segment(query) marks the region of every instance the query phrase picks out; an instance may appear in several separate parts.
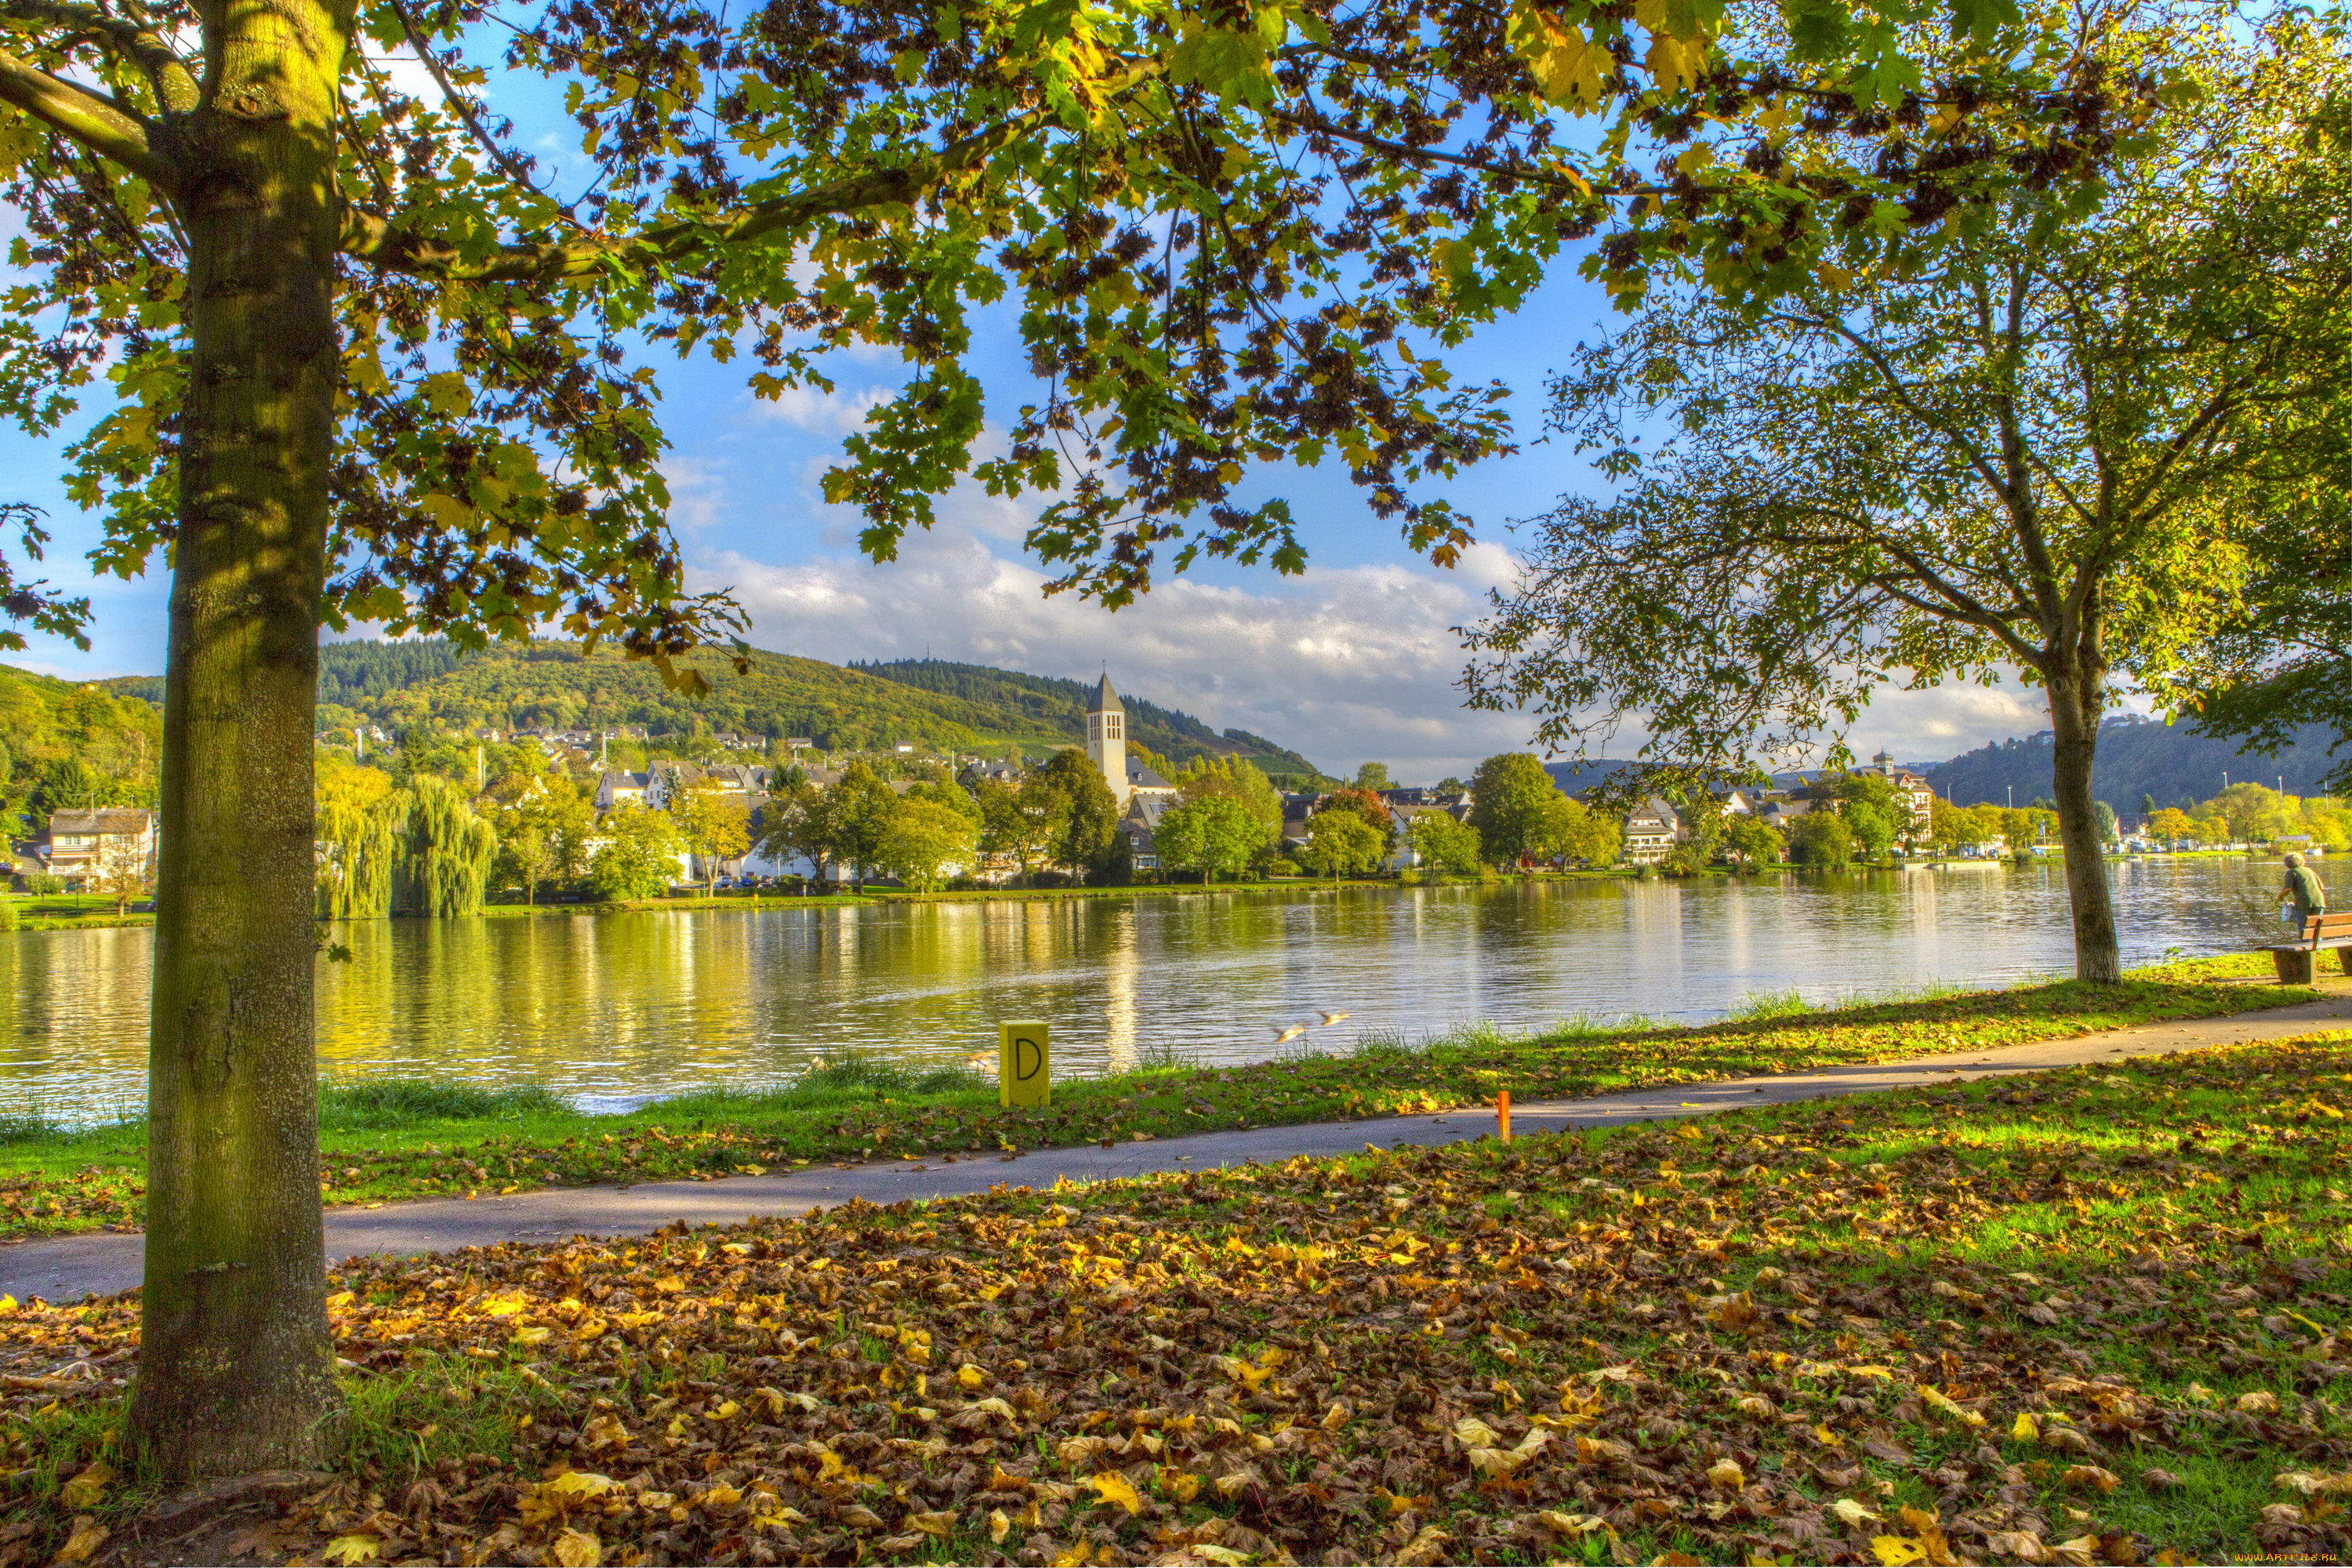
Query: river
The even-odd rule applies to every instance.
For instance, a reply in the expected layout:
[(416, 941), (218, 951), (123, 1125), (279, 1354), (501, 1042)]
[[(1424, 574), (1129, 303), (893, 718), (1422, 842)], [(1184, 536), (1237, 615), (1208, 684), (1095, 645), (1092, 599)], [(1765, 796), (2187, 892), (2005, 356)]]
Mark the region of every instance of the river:
[[(1054, 1024), (1058, 1072), (1085, 1074), (1148, 1059), (1245, 1061), (1269, 1056), (1283, 1026), (1314, 1024), (1296, 1047), (1345, 1049), (1368, 1030), (1421, 1037), (1477, 1020), (1522, 1030), (1575, 1015), (1701, 1021), (1738, 1006), (1746, 995), (1798, 989), (1809, 1002), (1900, 993), (1936, 984), (1994, 985), (2072, 969), (2062, 871), (2043, 864), (1654, 881), (1604, 880), (1421, 889), (1272, 889), (1112, 899), (357, 922), (341, 930), (353, 961), (320, 965), (320, 1058), (331, 1081), (391, 1074), (546, 1085), (581, 1103), (606, 1108), (698, 1086), (775, 1082), (824, 1054), (864, 1049), (939, 1066), (992, 1049), (997, 1019), (1041, 1016)], [(142, 1100), (151, 932), (124, 929), (0, 934), (0, 1111), (34, 1110), (78, 1120), (120, 1113)], [(2125, 861), (2113, 866), (2126, 963), (2248, 947), (2274, 921), (2275, 858)], [(2352, 890), (2352, 864), (2340, 857), (2322, 869), (2340, 909)], [(1350, 1015), (1326, 1027), (1318, 1009)]]

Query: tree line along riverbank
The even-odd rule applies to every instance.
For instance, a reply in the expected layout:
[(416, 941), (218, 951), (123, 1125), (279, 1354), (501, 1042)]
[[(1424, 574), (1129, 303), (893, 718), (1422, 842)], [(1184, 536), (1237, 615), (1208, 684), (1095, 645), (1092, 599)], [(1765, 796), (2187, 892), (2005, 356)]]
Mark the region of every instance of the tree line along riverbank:
[[(1635, 1017), (1571, 1019), (1522, 1037), (1477, 1025), (1419, 1041), (1368, 1033), (1341, 1053), (1301, 1052), (1244, 1067), (1196, 1066), (1169, 1058), (1124, 1073), (1058, 1082), (1048, 1110), (1000, 1109), (993, 1079), (965, 1067), (925, 1068), (866, 1057), (843, 1058), (782, 1085), (710, 1088), (612, 1116), (581, 1113), (545, 1086), (483, 1088), (436, 1080), (376, 1079), (321, 1087), (321, 1186), (327, 1202), (343, 1204), (509, 1192), (545, 1186), (758, 1173), (874, 1158), (944, 1161), (993, 1158), (1005, 1151), (1435, 1110), (1489, 1103), (1504, 1089), (1521, 1098), (1573, 1098), (1646, 1087), (1979, 1049), (2058, 1036), (2290, 1004), (2316, 993), (2258, 983), (2267, 969), (2256, 954), (2152, 967), (2113, 987), (2066, 982), (1978, 992), (1942, 991), (1813, 1008), (1791, 995), (1762, 995), (1721, 1022), (1686, 1027)], [(142, 1223), (146, 1131), (137, 1119), (78, 1130), (30, 1110), (0, 1121), (0, 1239)]]

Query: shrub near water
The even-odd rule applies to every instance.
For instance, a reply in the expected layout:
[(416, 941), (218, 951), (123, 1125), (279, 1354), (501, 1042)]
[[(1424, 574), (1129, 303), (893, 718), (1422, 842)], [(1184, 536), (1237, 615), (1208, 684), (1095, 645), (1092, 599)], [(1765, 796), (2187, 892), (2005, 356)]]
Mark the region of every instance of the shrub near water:
[[(562, 1247), (507, 1246), (341, 1270), (331, 1309), (357, 1417), (342, 1466), (279, 1517), (182, 1546), (186, 1561), (535, 1562), (1382, 1563), (1764, 1561), (1904, 1565), (2338, 1559), (2352, 1544), (2341, 1498), (2352, 1489), (2352, 1200), (2345, 1196), (2352, 1045), (2339, 1037), (1613, 1131), (955, 1200)], [(81, 1520), (85, 1542), (133, 1515), (146, 1494), (114, 1450), (137, 1304), (122, 1300), (0, 1316), (0, 1463), (22, 1533), (0, 1539), (0, 1564), (47, 1561)]]

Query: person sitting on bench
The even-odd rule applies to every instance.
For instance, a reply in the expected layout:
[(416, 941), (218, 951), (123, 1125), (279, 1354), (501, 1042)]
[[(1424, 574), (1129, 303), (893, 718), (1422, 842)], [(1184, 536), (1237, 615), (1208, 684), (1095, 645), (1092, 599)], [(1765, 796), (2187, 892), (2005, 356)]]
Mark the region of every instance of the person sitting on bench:
[(2289, 853), (2284, 858), (2285, 874), (2280, 894), (2287, 908), (2282, 911), (2285, 921), (2300, 930), (2310, 918), (2326, 913), (2326, 890), (2318, 877), (2307, 865), (2305, 857), (2299, 853)]

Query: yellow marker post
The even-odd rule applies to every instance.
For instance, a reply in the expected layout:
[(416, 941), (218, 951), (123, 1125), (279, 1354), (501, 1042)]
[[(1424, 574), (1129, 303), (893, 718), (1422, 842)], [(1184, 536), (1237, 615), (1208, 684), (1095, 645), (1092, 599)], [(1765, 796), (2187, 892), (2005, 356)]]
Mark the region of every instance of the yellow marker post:
[(1000, 1023), (1000, 1106), (1045, 1108), (1050, 1104), (1050, 1066), (1049, 1025), (1044, 1020), (1024, 1020)]

